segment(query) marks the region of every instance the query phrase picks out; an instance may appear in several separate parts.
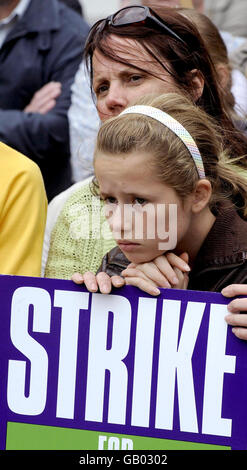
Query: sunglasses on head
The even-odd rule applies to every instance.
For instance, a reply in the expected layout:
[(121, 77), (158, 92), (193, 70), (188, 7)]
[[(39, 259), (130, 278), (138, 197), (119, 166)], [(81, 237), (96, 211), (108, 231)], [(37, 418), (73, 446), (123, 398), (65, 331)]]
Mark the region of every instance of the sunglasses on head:
[(94, 33), (103, 31), (106, 25), (110, 25), (114, 27), (118, 27), (125, 26), (129, 25), (142, 24), (148, 27), (154, 27), (164, 31), (184, 44), (186, 42), (181, 38), (166, 25), (163, 19), (158, 16), (153, 10), (145, 6), (135, 5), (137, 6), (132, 6), (126, 7), (121, 9), (115, 13), (109, 16), (105, 19), (98, 22), (91, 28), (90, 37)]

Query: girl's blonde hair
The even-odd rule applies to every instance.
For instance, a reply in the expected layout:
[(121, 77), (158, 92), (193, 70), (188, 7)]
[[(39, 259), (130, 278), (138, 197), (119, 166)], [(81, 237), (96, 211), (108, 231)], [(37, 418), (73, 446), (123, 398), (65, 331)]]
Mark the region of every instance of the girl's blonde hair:
[[(173, 188), (182, 200), (192, 193), (195, 188), (199, 178), (197, 169), (190, 153), (182, 141), (168, 128), (156, 120), (143, 115), (127, 114), (107, 120), (101, 127), (98, 134), (95, 155), (96, 159), (100, 151), (113, 156), (124, 155), (130, 159), (132, 151), (144, 152), (150, 155), (149, 165), (153, 168), (154, 176), (159, 178), (164, 183)], [(212, 187), (212, 196), (210, 202), (211, 211), (216, 209), (219, 204), (223, 202), (234, 204), (245, 214), (247, 210), (247, 181), (241, 176), (239, 167), (235, 166), (224, 147), (221, 134), (218, 132), (216, 123), (206, 113), (184, 96), (174, 93), (155, 96), (147, 96), (138, 100), (135, 104), (152, 106), (169, 114), (185, 127), (195, 141), (200, 152), (204, 165), (206, 177), (210, 182)]]

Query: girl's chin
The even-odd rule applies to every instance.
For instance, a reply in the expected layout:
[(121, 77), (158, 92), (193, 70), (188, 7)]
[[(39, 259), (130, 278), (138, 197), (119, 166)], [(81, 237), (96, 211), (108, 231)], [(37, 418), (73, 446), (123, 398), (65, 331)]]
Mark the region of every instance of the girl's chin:
[(136, 255), (128, 253), (124, 253), (125, 257), (129, 260), (130, 263), (139, 264), (152, 262), (155, 258), (161, 255), (162, 253), (151, 256), (150, 257), (145, 255), (145, 256), (140, 255)]
[(147, 263), (152, 261), (159, 256), (163, 254), (164, 254), (164, 249), (163, 251), (155, 250), (150, 250), (149, 252), (144, 248), (146, 247), (139, 244), (124, 244), (118, 243), (118, 245), (120, 249), (128, 260), (132, 263), (138, 264), (139, 263)]

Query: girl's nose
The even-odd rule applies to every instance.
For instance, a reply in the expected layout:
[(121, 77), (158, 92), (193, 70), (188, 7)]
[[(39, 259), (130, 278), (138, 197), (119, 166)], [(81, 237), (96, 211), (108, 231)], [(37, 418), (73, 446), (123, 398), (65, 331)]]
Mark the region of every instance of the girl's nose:
[(122, 237), (122, 233), (123, 215), (123, 209), (119, 204), (115, 204), (115, 205), (108, 206), (105, 207), (106, 211), (106, 217), (108, 221), (111, 230), (114, 238), (117, 239)]
[(111, 212), (111, 216), (107, 219), (110, 226), (113, 236), (116, 240), (128, 238), (127, 239), (132, 238), (132, 219), (133, 215), (128, 206), (129, 206), (127, 203), (122, 205), (118, 204), (115, 209)]

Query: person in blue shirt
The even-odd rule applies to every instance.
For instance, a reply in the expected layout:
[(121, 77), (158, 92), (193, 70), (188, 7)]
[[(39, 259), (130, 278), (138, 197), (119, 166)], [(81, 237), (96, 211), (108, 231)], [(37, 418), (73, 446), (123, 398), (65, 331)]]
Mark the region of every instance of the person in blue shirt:
[(49, 201), (57, 194), (70, 186), (71, 182), (69, 130), (67, 113), (71, 99), (71, 86), (82, 58), (85, 40), (88, 33), (89, 27), (83, 18), (58, 0), (7, 0), (0, 3), (0, 140), (11, 147), (23, 153), (38, 164), (42, 172)]

